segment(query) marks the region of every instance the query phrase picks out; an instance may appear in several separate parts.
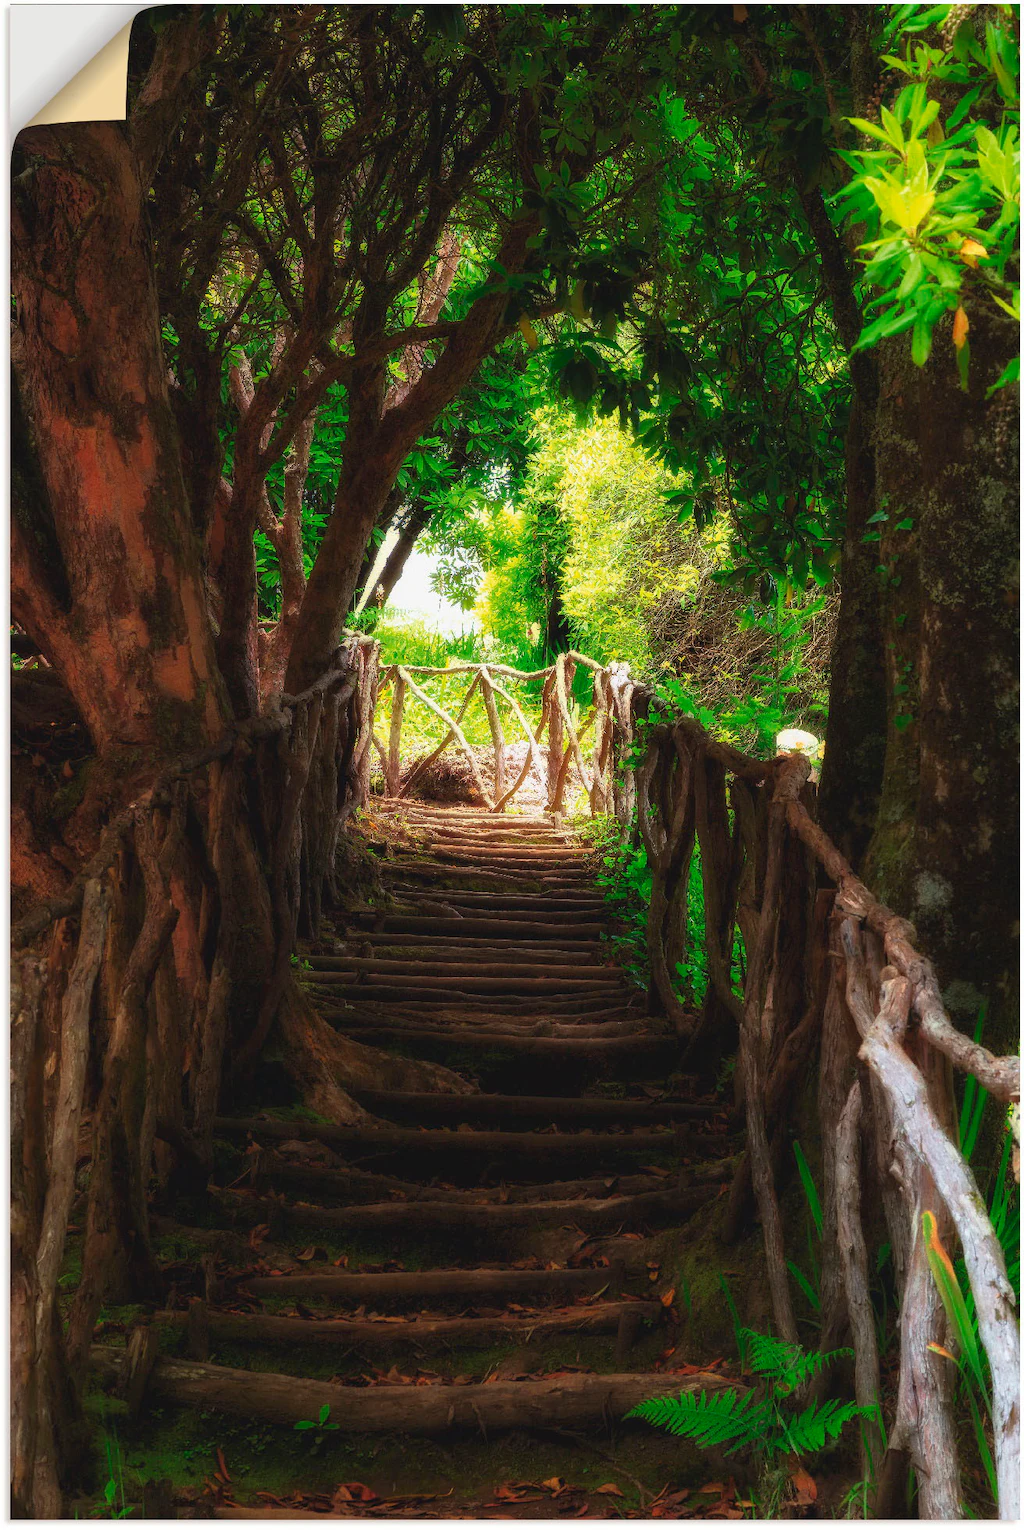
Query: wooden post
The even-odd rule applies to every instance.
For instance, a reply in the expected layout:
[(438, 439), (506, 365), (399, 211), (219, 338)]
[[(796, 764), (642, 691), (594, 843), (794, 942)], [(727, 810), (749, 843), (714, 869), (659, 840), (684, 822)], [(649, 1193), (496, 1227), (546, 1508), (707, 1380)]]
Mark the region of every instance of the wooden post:
[(544, 688), (544, 699), (548, 707), (547, 809), (551, 812), (560, 811), (559, 794), (559, 778), (564, 748), (564, 730), (561, 711), (557, 703), (555, 692), (555, 673), (552, 668)]
[(484, 704), (490, 730), (494, 752), (493, 791), (496, 812), (501, 811), (504, 805), (503, 801), (505, 789), (505, 768), (504, 739), (500, 716), (495, 698), (493, 683), (486, 666), (481, 666), (480, 677), (483, 694)]
[(386, 787), (388, 796), (393, 798), (398, 795), (401, 770), (400, 751), (401, 734), (407, 684), (405, 678), (397, 674), (394, 681), (390, 726), (388, 757), (386, 771)]

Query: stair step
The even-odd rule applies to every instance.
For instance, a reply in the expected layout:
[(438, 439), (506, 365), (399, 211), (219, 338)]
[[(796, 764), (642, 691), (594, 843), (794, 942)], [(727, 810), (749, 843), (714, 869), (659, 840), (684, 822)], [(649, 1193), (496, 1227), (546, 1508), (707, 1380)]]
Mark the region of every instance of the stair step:
[[(419, 1347), (447, 1345), (454, 1342), (487, 1343), (503, 1339), (525, 1341), (538, 1337), (570, 1333), (581, 1335), (615, 1331), (624, 1318), (657, 1323), (665, 1314), (660, 1302), (638, 1301), (602, 1302), (523, 1315), (511, 1314), (449, 1318), (410, 1318), (403, 1321), (376, 1319), (310, 1318), (257, 1314), (236, 1314), (210, 1309), (203, 1315), (209, 1337), (250, 1344), (280, 1343), (299, 1345), (339, 1344), (366, 1347), (387, 1347), (407, 1341)], [(189, 1312), (166, 1311), (157, 1313), (152, 1321), (164, 1326), (188, 1330)]]
[(677, 1141), (674, 1131), (616, 1133), (575, 1132), (525, 1132), (426, 1130), (385, 1126), (346, 1127), (317, 1123), (219, 1117), (215, 1122), (215, 1133), (231, 1136), (250, 1136), (257, 1140), (319, 1142), (348, 1155), (386, 1152), (445, 1153), (451, 1155), (536, 1157), (542, 1159), (620, 1157), (624, 1154), (655, 1154), (673, 1150)]
[(648, 1191), (635, 1195), (505, 1204), (473, 1204), (444, 1201), (394, 1201), (337, 1207), (325, 1207), (306, 1203), (284, 1204), (274, 1199), (211, 1187), (210, 1195), (224, 1211), (245, 1223), (273, 1225), (278, 1218), (287, 1226), (339, 1231), (476, 1233), (499, 1238), (508, 1233), (570, 1226), (592, 1234), (621, 1230), (634, 1231), (669, 1221), (684, 1222), (717, 1194), (717, 1186), (702, 1186), (681, 1190)]
[(435, 1120), (442, 1119), (463, 1123), (486, 1122), (525, 1118), (549, 1125), (559, 1121), (600, 1124), (710, 1120), (722, 1112), (723, 1107), (715, 1103), (647, 1101), (484, 1094), (447, 1095), (402, 1091), (353, 1090), (354, 1097), (369, 1110), (386, 1117), (395, 1114)]
[[(606, 1429), (617, 1427), (629, 1410), (646, 1398), (683, 1392), (716, 1391), (728, 1388), (745, 1393), (745, 1387), (709, 1372), (682, 1376), (665, 1372), (612, 1375), (566, 1374), (540, 1380), (463, 1385), (393, 1386), (355, 1386), (161, 1357), (155, 1362), (149, 1385), (156, 1399), (200, 1410), (210, 1410), (292, 1426), (296, 1420), (317, 1419), (325, 1407), (344, 1433), (400, 1432), (438, 1434), (454, 1429), (480, 1430), (573, 1428)], [(107, 1387), (119, 1383), (124, 1352), (95, 1344), (90, 1351), (91, 1368)]]
[(531, 1295), (549, 1297), (569, 1292), (594, 1293), (608, 1286), (615, 1292), (621, 1287), (622, 1269), (612, 1268), (555, 1269), (520, 1269), (502, 1268), (440, 1269), (406, 1272), (361, 1273), (332, 1270), (308, 1271), (298, 1275), (256, 1276), (242, 1279), (243, 1287), (255, 1297), (324, 1296), (343, 1302), (404, 1304), (454, 1298), (472, 1300), (510, 1298)]
[(525, 918), (485, 918), (478, 915), (455, 916), (440, 914), (384, 914), (370, 910), (349, 917), (370, 920), (384, 933), (437, 933), (483, 937), (495, 935), (513, 938), (519, 936), (545, 940), (552, 940), (584, 934), (593, 937), (603, 932), (605, 925), (583, 918), (567, 921), (560, 912), (557, 922), (543, 923)]
[[(500, 1032), (453, 1028), (445, 1033), (430, 1033), (396, 1025), (388, 1027), (377, 1025), (346, 1024), (343, 1028), (345, 1036), (368, 1045), (388, 1045), (395, 1042), (408, 1042), (411, 1046), (422, 1045), (424, 1041), (462, 1047), (582, 1061), (588, 1058), (610, 1060), (616, 1057), (649, 1055), (653, 1067), (659, 1059), (663, 1065), (669, 1065), (678, 1052), (677, 1044), (669, 1039), (652, 1036), (598, 1037), (577, 1039), (541, 1036), (510, 1036)], [(345, 1019), (345, 1015), (322, 1009), (321, 1013), (330, 1020)], [(358, 997), (358, 990), (343, 991), (347, 997)]]
[(460, 960), (425, 959), (421, 961), (387, 958), (327, 955), (316, 955), (308, 958), (311, 968), (318, 973), (326, 974), (352, 971), (423, 977), (465, 977), (474, 980), (509, 979), (518, 984), (535, 977), (546, 981), (564, 979), (572, 983), (595, 982), (622, 985), (626, 980), (622, 970), (606, 965), (560, 964), (552, 962), (516, 963), (470, 963)]

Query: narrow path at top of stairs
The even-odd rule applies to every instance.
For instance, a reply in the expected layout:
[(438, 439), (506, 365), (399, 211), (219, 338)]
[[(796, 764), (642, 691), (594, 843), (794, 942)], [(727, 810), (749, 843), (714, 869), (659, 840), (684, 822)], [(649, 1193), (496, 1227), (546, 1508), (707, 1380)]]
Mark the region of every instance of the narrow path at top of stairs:
[[(383, 809), (396, 846), (384, 864), (387, 907), (330, 912), (320, 942), (303, 951), (303, 979), (320, 1012), (349, 1037), (407, 1057), (443, 1063), (479, 1089), (469, 1094), (356, 1090), (370, 1124), (341, 1128), (272, 1112), (219, 1121), (221, 1169), (189, 1226), (153, 1218), (174, 1287), (148, 1331), (146, 1407), (156, 1402), (176, 1441), (202, 1420), (223, 1451), (229, 1474), (192, 1493), (214, 1517), (287, 1517), (284, 1511), (427, 1517), (645, 1516), (665, 1482), (682, 1481), (684, 1447), (622, 1417), (645, 1396), (725, 1385), (718, 1373), (681, 1374), (682, 1358), (671, 1358), (673, 1307), (651, 1255), (659, 1229), (680, 1228), (727, 1183), (736, 1146), (719, 1103), (696, 1097), (694, 1080), (672, 1073), (678, 1049), (615, 960), (608, 915), (588, 851), (549, 820), (400, 802)], [(132, 1427), (141, 1452), (152, 1450), (153, 1426), (144, 1410)], [(120, 1371), (118, 1351), (100, 1346), (93, 1354), (108, 1379)]]

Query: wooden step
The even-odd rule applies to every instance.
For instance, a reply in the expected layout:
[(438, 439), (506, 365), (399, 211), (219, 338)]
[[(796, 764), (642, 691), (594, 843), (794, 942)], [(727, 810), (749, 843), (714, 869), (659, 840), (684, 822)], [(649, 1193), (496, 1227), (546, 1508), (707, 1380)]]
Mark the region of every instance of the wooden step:
[(248, 1225), (267, 1223), (272, 1227), (277, 1218), (286, 1226), (347, 1232), (476, 1234), (499, 1238), (506, 1234), (572, 1226), (590, 1234), (640, 1230), (646, 1226), (683, 1223), (717, 1195), (716, 1186), (700, 1186), (683, 1190), (651, 1191), (629, 1196), (613, 1196), (600, 1200), (587, 1198), (507, 1204), (475, 1204), (444, 1201), (391, 1202), (331, 1207), (303, 1203), (291, 1204), (243, 1192), (212, 1187), (209, 1193), (224, 1213)]
[[(345, 1024), (338, 1027), (350, 1038), (372, 1046), (385, 1046), (397, 1042), (408, 1043), (410, 1047), (441, 1043), (452, 1047), (480, 1049), (570, 1061), (603, 1060), (609, 1062), (619, 1057), (648, 1055), (653, 1068), (659, 1062), (667, 1067), (678, 1054), (678, 1044), (670, 1039), (653, 1036), (600, 1037), (576, 1039), (544, 1036), (514, 1037), (498, 1032), (453, 1028), (443, 1035), (435, 1035), (396, 1025), (392, 1027)], [(321, 1009), (321, 1013), (333, 1023), (345, 1018)], [(359, 990), (348, 990), (346, 996), (357, 996)]]
[[(449, 1155), (469, 1155), (473, 1158), (506, 1157), (549, 1159), (564, 1158), (617, 1161), (624, 1155), (672, 1153), (678, 1138), (672, 1130), (615, 1133), (575, 1132), (528, 1132), (428, 1130), (383, 1126), (348, 1127), (318, 1123), (219, 1117), (215, 1122), (214, 1133), (231, 1137), (240, 1136), (267, 1141), (306, 1141), (323, 1143), (341, 1154), (364, 1156), (369, 1153), (443, 1153)], [(473, 1099), (468, 1096), (449, 1098)]]
[(354, 1088), (350, 1091), (358, 1101), (374, 1113), (387, 1117), (394, 1115), (429, 1120), (446, 1120), (464, 1123), (527, 1119), (546, 1125), (562, 1122), (598, 1124), (642, 1123), (711, 1120), (726, 1108), (716, 1103), (596, 1099), (584, 1098), (511, 1096), (479, 1093), (458, 1096), (402, 1091), (377, 1091)]
[(348, 916), (349, 919), (360, 918), (373, 923), (382, 933), (435, 933), (482, 938), (495, 935), (509, 938), (528, 937), (532, 939), (555, 940), (568, 936), (573, 938), (581, 934), (596, 936), (603, 932), (605, 925), (581, 917), (577, 920), (566, 920), (561, 914), (546, 924), (527, 918), (487, 918), (468, 914), (464, 917), (439, 914), (385, 914), (371, 910)]
[[(636, 1322), (658, 1322), (665, 1314), (660, 1302), (638, 1301), (602, 1302), (523, 1315), (505, 1314), (474, 1317), (430, 1318), (412, 1317), (403, 1322), (363, 1319), (327, 1318), (317, 1319), (259, 1314), (235, 1314), (208, 1308), (203, 1318), (209, 1337), (242, 1344), (345, 1345), (380, 1348), (408, 1342), (422, 1348), (458, 1343), (482, 1344), (504, 1339), (519, 1342), (568, 1333), (583, 1335), (616, 1331), (625, 1317)], [(154, 1323), (187, 1331), (191, 1320), (188, 1312), (166, 1311), (155, 1314)]]
[[(663, 1372), (614, 1375), (573, 1374), (532, 1381), (420, 1386), (354, 1386), (160, 1357), (153, 1367), (148, 1392), (159, 1401), (292, 1427), (297, 1420), (316, 1420), (325, 1408), (344, 1433), (399, 1432), (441, 1434), (454, 1430), (551, 1429), (607, 1429), (616, 1426), (634, 1406), (647, 1398), (685, 1392), (732, 1390), (746, 1392), (742, 1385), (709, 1372), (681, 1376)], [(108, 1388), (118, 1383), (124, 1361), (123, 1351), (95, 1344), (89, 1354), (95, 1376)]]
[(353, 956), (317, 955), (307, 958), (313, 971), (324, 974), (354, 971), (385, 974), (482, 979), (511, 978), (516, 984), (535, 976), (545, 980), (566, 979), (573, 983), (594, 982), (621, 984), (626, 977), (622, 970), (609, 965), (562, 964), (537, 960), (531, 963), (479, 962), (468, 963), (462, 960), (444, 959), (434, 953), (419, 960)]
[[(291, 1194), (310, 1191), (318, 1201), (326, 1199), (327, 1203), (374, 1203), (390, 1197), (407, 1201), (442, 1200), (454, 1203), (524, 1203), (580, 1197), (604, 1199), (614, 1194), (629, 1195), (666, 1188), (673, 1179), (651, 1173), (611, 1174), (606, 1168), (599, 1175), (581, 1179), (507, 1184), (483, 1187), (478, 1183), (466, 1188), (413, 1181), (350, 1167), (338, 1168), (288, 1158), (267, 1150), (250, 1155), (249, 1183), (252, 1188), (282, 1189)], [(677, 1171), (677, 1184), (698, 1179), (701, 1183), (724, 1182), (729, 1173), (717, 1174), (717, 1164)], [(493, 1168), (491, 1163), (472, 1166), (485, 1173)]]
[[(556, 946), (549, 943), (523, 941), (510, 937), (488, 939), (431, 935), (409, 935), (401, 936), (373, 931), (365, 931), (337, 938), (337, 943), (379, 950), (383, 953), (392, 950), (424, 952), (435, 951), (443, 955), (448, 952), (459, 952), (463, 960), (496, 960), (529, 962), (539, 957), (569, 963), (575, 960), (601, 961), (614, 959), (614, 948), (610, 941), (596, 939), (565, 942)], [(320, 949), (306, 948), (302, 953), (308, 957), (345, 955), (327, 948), (331, 941), (323, 941)]]
[(432, 1300), (463, 1299), (490, 1304), (500, 1299), (532, 1296), (550, 1299), (568, 1292), (581, 1294), (602, 1291), (607, 1286), (613, 1294), (621, 1289), (623, 1274), (621, 1266), (606, 1268), (561, 1269), (521, 1269), (499, 1268), (441, 1269), (404, 1272), (361, 1273), (319, 1268), (288, 1275), (259, 1275), (240, 1278), (245, 1290), (257, 1297), (327, 1296), (340, 1302), (411, 1305)]
[(616, 969), (599, 968), (586, 971), (578, 975), (571, 969), (556, 969), (553, 974), (542, 976), (517, 970), (482, 970), (468, 964), (455, 964), (379, 961), (374, 958), (340, 959), (344, 966), (333, 970), (317, 969), (316, 982), (326, 985), (377, 987), (393, 987), (397, 978), (412, 978), (419, 989), (456, 990), (466, 993), (485, 993), (559, 994), (571, 991), (592, 991), (597, 988), (623, 988), (626, 982), (625, 975)]
[(521, 893), (504, 896), (489, 892), (452, 890), (451, 895), (446, 901), (471, 907), (487, 907), (498, 906), (509, 911), (556, 913), (564, 908), (569, 911), (607, 910), (608, 906), (605, 900), (599, 896), (582, 894), (569, 897), (557, 897), (540, 894)]

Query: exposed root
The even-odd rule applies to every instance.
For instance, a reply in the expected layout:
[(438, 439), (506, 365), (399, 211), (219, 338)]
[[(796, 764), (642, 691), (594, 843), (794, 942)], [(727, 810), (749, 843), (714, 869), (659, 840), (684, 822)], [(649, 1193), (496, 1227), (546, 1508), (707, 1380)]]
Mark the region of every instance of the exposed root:
[(352, 1099), (345, 1087), (410, 1090), (451, 1094), (469, 1094), (477, 1091), (461, 1076), (438, 1064), (396, 1056), (338, 1035), (311, 1006), (298, 989), (292, 986), (281, 1004), (278, 1020), (288, 1070), (300, 1090), (306, 1106), (328, 1121), (341, 1126), (371, 1122), (374, 1118)]

